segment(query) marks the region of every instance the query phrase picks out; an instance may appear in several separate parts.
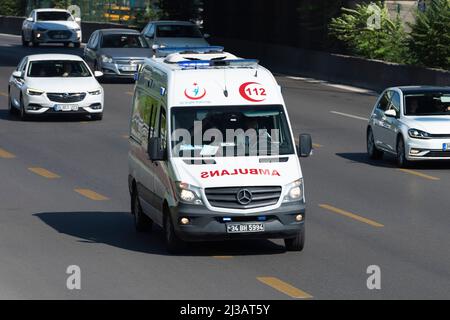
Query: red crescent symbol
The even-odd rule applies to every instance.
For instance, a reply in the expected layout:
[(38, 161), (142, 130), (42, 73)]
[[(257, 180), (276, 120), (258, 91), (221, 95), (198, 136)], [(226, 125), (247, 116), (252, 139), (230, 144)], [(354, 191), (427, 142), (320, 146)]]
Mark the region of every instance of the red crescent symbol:
[(244, 83), (240, 86), (239, 91), (240, 95), (245, 99), (252, 102), (261, 102), (265, 100), (265, 98), (259, 99), (255, 99), (250, 97), (246, 92), (247, 87), (250, 85), (254, 84), (261, 85), (260, 83), (254, 82), (248, 82)]
[(193, 97), (189, 95), (188, 96), (187, 89), (185, 89), (184, 94), (188, 99), (195, 100), (199, 100), (203, 98), (203, 96), (204, 98), (206, 94), (206, 90), (204, 88), (204, 92), (201, 96), (197, 97)]

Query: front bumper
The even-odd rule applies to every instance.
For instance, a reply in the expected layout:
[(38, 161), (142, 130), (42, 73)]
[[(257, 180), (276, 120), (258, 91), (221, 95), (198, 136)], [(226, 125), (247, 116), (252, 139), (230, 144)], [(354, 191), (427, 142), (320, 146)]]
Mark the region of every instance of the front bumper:
[[(407, 140), (406, 147), (407, 159), (411, 161), (441, 160), (450, 160), (450, 137), (448, 138), (416, 139), (410, 138)], [(444, 144), (447, 144), (448, 147), (444, 150)]]
[[(294, 237), (303, 230), (305, 218), (305, 204), (301, 201), (281, 205), (278, 209), (267, 211), (262, 211), (258, 213), (246, 214), (245, 212), (239, 213), (225, 213), (212, 211), (201, 205), (191, 205), (179, 203), (177, 207), (170, 208), (170, 212), (176, 234), (183, 240), (188, 241), (209, 241), (239, 239), (257, 239), (280, 238), (290, 238)], [(237, 233), (227, 233), (226, 227), (227, 223), (222, 220), (223, 217), (231, 218), (231, 223), (263, 222), (265, 226), (265, 232)], [(186, 225), (181, 225), (179, 220), (183, 217), (190, 218), (190, 224)], [(299, 214), (303, 214), (303, 221), (297, 222), (294, 218)], [(267, 220), (262, 222), (257, 219), (262, 216), (265, 216)]]
[[(88, 114), (103, 113), (104, 101), (103, 93), (96, 95), (92, 95), (87, 92), (84, 99), (79, 102), (63, 103), (51, 101), (47, 96), (45, 92), (42, 95), (36, 96), (25, 94), (24, 97), (24, 101), (25, 113), (30, 115), (51, 114)], [(78, 110), (63, 111), (57, 110), (57, 105), (78, 105)]]
[[(34, 41), (41, 43), (81, 43), (81, 31), (77, 32), (73, 30), (52, 30), (40, 31), (34, 30)], [(63, 37), (59, 39), (59, 34), (63, 35)]]
[[(140, 64), (141, 63), (137, 63), (133, 65), (128, 64), (108, 63), (102, 62), (100, 68), (104, 75), (104, 77), (125, 78), (134, 79), (135, 74), (139, 68)], [(128, 69), (128, 68), (132, 67), (133, 69), (132, 70)]]

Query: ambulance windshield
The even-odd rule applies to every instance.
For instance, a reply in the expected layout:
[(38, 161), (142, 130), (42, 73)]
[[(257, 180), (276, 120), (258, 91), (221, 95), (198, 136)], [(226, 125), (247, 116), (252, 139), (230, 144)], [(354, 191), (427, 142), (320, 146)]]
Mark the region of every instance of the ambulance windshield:
[(286, 116), (282, 106), (278, 105), (271, 106), (231, 106), (185, 107), (175, 107), (171, 109), (172, 149), (172, 157), (222, 157), (282, 155), (293, 154), (294, 150)]

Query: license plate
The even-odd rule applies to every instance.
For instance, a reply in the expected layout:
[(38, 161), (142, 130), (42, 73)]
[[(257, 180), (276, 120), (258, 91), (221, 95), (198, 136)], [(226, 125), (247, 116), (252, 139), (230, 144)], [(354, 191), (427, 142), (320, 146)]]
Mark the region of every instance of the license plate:
[(244, 223), (240, 224), (234, 223), (236, 224), (227, 224), (227, 233), (243, 233), (258, 232), (262, 232), (266, 229), (265, 228), (263, 223)]
[(55, 105), (54, 108), (55, 111), (78, 111), (79, 107), (78, 105)]
[(123, 71), (135, 71), (137, 70), (137, 66), (135, 65), (131, 65), (133, 66), (123, 66), (119, 68)]
[(443, 143), (442, 149), (443, 151), (447, 151), (450, 150), (450, 143)]

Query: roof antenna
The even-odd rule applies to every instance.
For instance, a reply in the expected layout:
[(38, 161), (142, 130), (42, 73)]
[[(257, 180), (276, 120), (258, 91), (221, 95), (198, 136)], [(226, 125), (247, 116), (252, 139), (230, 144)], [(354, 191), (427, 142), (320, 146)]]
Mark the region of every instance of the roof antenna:
[(255, 71), (254, 77), (258, 77), (258, 70), (256, 66)]
[(226, 70), (224, 67), (224, 90), (223, 92), (225, 97), (228, 97), (228, 92), (226, 84), (227, 84), (226, 77)]

